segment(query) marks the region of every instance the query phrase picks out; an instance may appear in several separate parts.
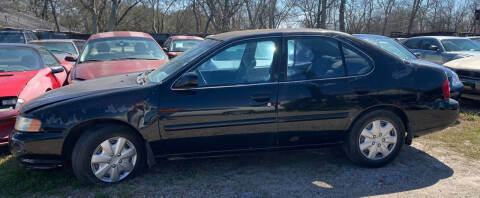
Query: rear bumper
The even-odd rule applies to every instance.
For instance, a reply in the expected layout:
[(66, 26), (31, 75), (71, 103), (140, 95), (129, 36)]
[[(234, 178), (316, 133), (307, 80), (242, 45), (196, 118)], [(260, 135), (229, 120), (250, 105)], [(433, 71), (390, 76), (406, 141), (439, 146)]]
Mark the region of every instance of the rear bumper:
[(46, 169), (55, 168), (63, 166), (63, 159), (61, 151), (64, 139), (64, 133), (23, 133), (13, 130), (10, 136), (9, 140), (9, 144), (10, 152), (23, 164), (28, 168), (41, 169)]
[(4, 146), (8, 144), (8, 139), (9, 135), (13, 128), (15, 124), (16, 117), (18, 113), (18, 111), (12, 110), (10, 111), (8, 111), (0, 112), (0, 146)]
[(451, 99), (446, 100), (426, 105), (419, 105), (407, 111), (407, 114), (409, 118), (409, 129), (412, 133), (414, 137), (418, 137), (437, 131), (441, 130), (450, 126), (456, 122), (458, 118), (460, 106), (457, 100)]

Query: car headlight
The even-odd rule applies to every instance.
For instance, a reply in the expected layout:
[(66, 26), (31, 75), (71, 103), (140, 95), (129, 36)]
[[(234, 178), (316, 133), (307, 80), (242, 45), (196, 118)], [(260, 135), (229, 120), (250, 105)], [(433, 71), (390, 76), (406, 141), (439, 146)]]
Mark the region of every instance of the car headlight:
[(19, 109), (23, 104), (24, 103), (24, 99), (18, 98), (20, 99), (16, 100), (15, 109)]
[(20, 116), (17, 116), (16, 122), (15, 125), (15, 130), (25, 132), (39, 132), (41, 127), (41, 121), (34, 119), (24, 117)]

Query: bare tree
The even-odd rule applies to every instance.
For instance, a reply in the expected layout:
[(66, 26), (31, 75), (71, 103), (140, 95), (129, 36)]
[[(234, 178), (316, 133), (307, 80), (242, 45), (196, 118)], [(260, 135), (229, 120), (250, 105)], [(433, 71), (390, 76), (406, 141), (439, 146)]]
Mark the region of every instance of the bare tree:
[(345, 32), (345, 8), (346, 0), (342, 0), (340, 1), (339, 12), (339, 30), (343, 32)]

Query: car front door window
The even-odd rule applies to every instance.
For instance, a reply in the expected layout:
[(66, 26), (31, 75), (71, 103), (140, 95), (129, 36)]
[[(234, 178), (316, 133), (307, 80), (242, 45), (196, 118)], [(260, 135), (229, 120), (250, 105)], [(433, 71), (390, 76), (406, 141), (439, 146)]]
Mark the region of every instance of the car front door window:
[(277, 47), (275, 41), (255, 41), (251, 42), (241, 43), (227, 48), (201, 64), (201, 65), (194, 70), (199, 76), (199, 86), (204, 87), (228, 85), (240, 84), (263, 83), (271, 81), (271, 71), (273, 59)]

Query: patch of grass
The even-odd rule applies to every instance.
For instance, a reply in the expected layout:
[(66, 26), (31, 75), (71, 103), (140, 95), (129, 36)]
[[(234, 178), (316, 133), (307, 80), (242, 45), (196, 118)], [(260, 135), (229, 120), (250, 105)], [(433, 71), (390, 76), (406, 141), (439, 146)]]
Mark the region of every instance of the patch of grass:
[(25, 197), (21, 195), (36, 194), (50, 195), (62, 193), (67, 189), (72, 190), (77, 187), (81, 186), (81, 185), (71, 172), (65, 170), (37, 171), (25, 169), (13, 156), (9, 155), (5, 156), (0, 156), (0, 195), (7, 197)]
[(449, 147), (458, 152), (462, 153), (475, 159), (480, 159), (480, 121), (479, 117), (480, 111), (480, 102), (476, 101), (467, 101), (462, 104), (462, 111), (459, 117), (459, 124), (453, 126), (441, 131), (425, 136), (424, 138), (442, 142), (446, 144)]
[(93, 197), (98, 198), (111, 198), (109, 197), (111, 196), (106, 193), (99, 192), (94, 194), (96, 195)]

